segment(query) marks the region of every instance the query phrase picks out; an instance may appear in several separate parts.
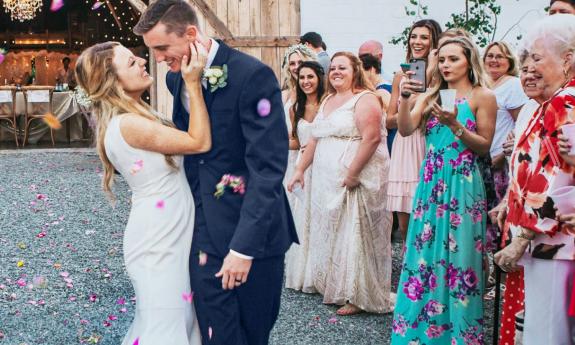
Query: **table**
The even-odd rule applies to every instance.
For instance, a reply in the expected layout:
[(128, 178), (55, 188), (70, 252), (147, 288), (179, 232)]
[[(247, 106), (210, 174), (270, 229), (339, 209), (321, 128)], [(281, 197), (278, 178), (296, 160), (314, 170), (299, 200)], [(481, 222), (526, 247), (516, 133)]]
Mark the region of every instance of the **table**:
[[(85, 109), (79, 105), (74, 96), (74, 92), (69, 91), (63, 92), (54, 92), (52, 102), (52, 112), (62, 124), (66, 121), (66, 138), (83, 139), (85, 130), (82, 121), (82, 116), (86, 116), (89, 110)], [(28, 143), (33, 144), (37, 143), (50, 130), (42, 120), (34, 120), (30, 126), (28, 138)], [(15, 111), (19, 119), (19, 131), (21, 135), (21, 140), (23, 140), (24, 126), (24, 115), (26, 108), (23, 92), (19, 91), (16, 94), (16, 102)], [(0, 124), (3, 130), (10, 132), (10, 135), (0, 135), (0, 140), (13, 140), (13, 129), (11, 129), (4, 123)], [(42, 104), (34, 105), (29, 103), (28, 107), (44, 107), (45, 110), (38, 109), (37, 112), (48, 111), (46, 104)], [(58, 133), (57, 137), (61, 138), (64, 135)], [(73, 121), (74, 127), (72, 131), (71, 127)]]

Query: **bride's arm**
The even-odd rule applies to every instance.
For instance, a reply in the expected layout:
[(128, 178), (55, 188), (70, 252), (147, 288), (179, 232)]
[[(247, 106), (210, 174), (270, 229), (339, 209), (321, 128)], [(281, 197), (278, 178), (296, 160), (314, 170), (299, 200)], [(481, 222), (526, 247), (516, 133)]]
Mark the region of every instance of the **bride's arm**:
[(121, 134), (130, 146), (141, 149), (166, 154), (188, 154), (208, 152), (211, 148), (211, 132), (208, 112), (202, 94), (201, 80), (207, 57), (207, 53), (204, 46), (191, 44), (191, 58), (189, 62), (187, 57), (183, 56), (181, 71), (186, 84), (186, 89), (190, 97), (189, 112), (189, 124), (187, 132), (170, 127), (136, 114), (128, 114), (120, 121)]

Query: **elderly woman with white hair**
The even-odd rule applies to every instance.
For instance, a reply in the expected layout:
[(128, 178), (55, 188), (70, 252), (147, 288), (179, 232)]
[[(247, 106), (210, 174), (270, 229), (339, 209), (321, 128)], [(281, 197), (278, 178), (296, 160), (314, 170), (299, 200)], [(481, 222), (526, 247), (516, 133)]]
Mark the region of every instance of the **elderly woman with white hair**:
[(568, 315), (569, 294), (575, 273), (575, 241), (573, 228), (558, 219), (553, 199), (549, 197), (549, 192), (558, 185), (558, 181), (575, 179), (575, 167), (569, 165), (561, 154), (558, 146), (560, 130), (563, 125), (573, 122), (572, 112), (575, 105), (575, 16), (560, 14), (540, 20), (525, 38), (526, 47), (533, 61), (534, 71), (542, 76), (544, 84), (543, 96), (546, 100), (538, 109), (517, 141), (517, 145), (511, 157), (510, 178), (510, 188), (506, 202), (506, 215), (503, 240), (509, 244), (494, 257), (496, 262), (504, 271), (512, 272), (518, 270), (518, 263), (524, 267), (525, 297), (524, 345), (554, 344), (573, 344), (571, 336), (573, 321)]

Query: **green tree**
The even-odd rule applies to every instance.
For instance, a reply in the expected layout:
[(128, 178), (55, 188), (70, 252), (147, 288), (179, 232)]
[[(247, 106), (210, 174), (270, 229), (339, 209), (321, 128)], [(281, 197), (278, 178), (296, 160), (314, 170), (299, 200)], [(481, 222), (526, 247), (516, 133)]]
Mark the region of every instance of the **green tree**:
[[(446, 28), (463, 28), (472, 34), (476, 42), (479, 46), (483, 47), (490, 43), (494, 39), (497, 28), (497, 20), (498, 16), (501, 12), (501, 7), (496, 0), (464, 0), (465, 6), (465, 11), (458, 13), (452, 13), (450, 19), (445, 25)], [(405, 8), (407, 15), (420, 19), (422, 18), (421, 14), (426, 15), (428, 7), (421, 4), (421, 1), (415, 0), (409, 0), (409, 4)], [(407, 45), (408, 39), (409, 27), (406, 27), (401, 34), (392, 38), (389, 43)]]

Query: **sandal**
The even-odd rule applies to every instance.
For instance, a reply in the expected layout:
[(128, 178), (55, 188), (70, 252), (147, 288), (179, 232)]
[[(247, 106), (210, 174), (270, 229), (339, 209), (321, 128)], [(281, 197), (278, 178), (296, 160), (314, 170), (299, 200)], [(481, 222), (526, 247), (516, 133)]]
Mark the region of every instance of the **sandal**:
[(364, 312), (363, 310), (356, 306), (350, 303), (347, 303), (336, 311), (336, 314), (342, 316), (349, 316), (358, 314)]

